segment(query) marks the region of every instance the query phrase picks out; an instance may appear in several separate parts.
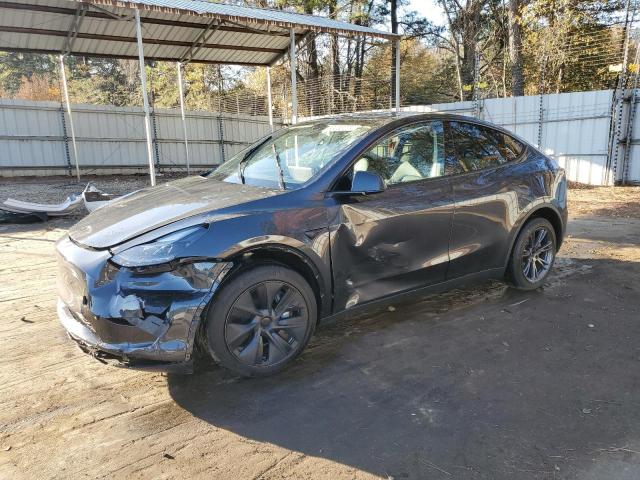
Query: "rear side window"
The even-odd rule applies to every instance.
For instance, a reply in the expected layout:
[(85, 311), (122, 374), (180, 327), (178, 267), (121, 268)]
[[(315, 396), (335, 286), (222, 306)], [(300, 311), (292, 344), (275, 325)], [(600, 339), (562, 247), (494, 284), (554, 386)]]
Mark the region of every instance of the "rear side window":
[(519, 157), (524, 149), (524, 145), (509, 135), (505, 134), (501, 132), (495, 132), (500, 135), (504, 143), (503, 142), (504, 155), (507, 161), (512, 161)]
[(470, 123), (455, 122), (449, 122), (450, 141), (455, 151), (458, 162), (458, 170), (462, 172), (475, 171), (499, 166), (515, 159), (521, 154), (524, 147), (521, 143), (509, 136), (499, 131), (486, 127)]

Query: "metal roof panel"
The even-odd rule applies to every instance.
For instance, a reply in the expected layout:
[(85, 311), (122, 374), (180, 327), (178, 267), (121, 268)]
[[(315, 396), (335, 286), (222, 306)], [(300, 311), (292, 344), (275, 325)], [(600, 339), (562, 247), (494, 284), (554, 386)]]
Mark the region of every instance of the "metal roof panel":
[(90, 3), (106, 5), (112, 5), (125, 8), (159, 9), (163, 11), (190, 12), (201, 15), (224, 18), (229, 20), (242, 22), (243, 21), (267, 24), (289, 28), (299, 28), (348, 34), (366, 34), (374, 37), (393, 38), (399, 35), (328, 18), (303, 14), (281, 10), (250, 7), (198, 0), (91, 0)]
[(220, 23), (217, 30), (209, 32), (206, 42), (193, 57), (191, 61), (216, 62), (244, 65), (270, 65), (284, 54), (289, 46), (290, 38), (286, 29), (293, 27), (300, 41), (301, 36), (311, 31), (347, 34), (365, 34), (390, 38), (391, 34), (334, 20), (278, 10), (260, 9), (192, 0), (92, 0), (88, 3), (75, 0), (0, 0), (0, 50), (31, 51), (46, 53), (59, 53), (65, 48), (68, 34), (79, 8), (87, 8), (69, 52), (76, 55), (137, 58), (135, 23), (131, 21), (131, 9), (140, 8), (146, 58), (180, 61), (212, 20)]

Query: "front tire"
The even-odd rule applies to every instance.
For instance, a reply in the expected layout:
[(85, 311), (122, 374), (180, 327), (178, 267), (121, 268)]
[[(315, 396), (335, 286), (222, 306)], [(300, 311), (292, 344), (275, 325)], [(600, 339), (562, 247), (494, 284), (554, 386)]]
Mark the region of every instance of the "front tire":
[(508, 282), (516, 288), (524, 290), (532, 290), (541, 287), (554, 264), (557, 247), (555, 231), (550, 222), (543, 218), (535, 218), (527, 222), (519, 234), (512, 251), (507, 273)]
[(306, 280), (296, 272), (280, 265), (262, 265), (244, 270), (230, 280), (215, 298), (207, 313), (206, 328), (207, 344), (212, 355), (222, 366), (240, 375), (249, 377), (274, 375), (287, 367), (304, 349), (315, 328), (317, 317), (317, 307), (314, 293)]

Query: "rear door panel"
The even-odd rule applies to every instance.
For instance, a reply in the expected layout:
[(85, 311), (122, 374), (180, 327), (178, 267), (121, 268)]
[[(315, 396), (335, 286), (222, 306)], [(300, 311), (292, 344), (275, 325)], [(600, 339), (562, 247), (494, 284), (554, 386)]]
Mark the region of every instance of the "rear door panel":
[(530, 200), (530, 181), (529, 168), (522, 162), (527, 151), (521, 144), (504, 133), (486, 126), (467, 122), (446, 121), (446, 132), (452, 148), (448, 151), (451, 163), (456, 163), (459, 173), (451, 177), (451, 181), (455, 204), (450, 246), (450, 263), (447, 278), (450, 279), (481, 271), (504, 267), (507, 259), (512, 231), (521, 210)]
[(493, 170), (477, 172), (456, 176), (451, 179), (455, 205), (455, 211), (451, 234), (449, 271), (446, 277), (453, 278), (476, 272), (504, 266), (511, 230), (518, 216), (519, 209), (518, 190), (525, 191), (529, 188), (517, 175), (513, 175), (510, 166), (504, 166)]

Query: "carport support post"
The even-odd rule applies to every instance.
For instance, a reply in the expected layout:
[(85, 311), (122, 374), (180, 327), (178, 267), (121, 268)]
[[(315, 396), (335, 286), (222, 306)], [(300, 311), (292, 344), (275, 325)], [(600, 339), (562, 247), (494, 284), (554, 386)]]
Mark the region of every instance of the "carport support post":
[(296, 51), (296, 44), (295, 29), (291, 28), (290, 31), (290, 52), (291, 82), (292, 112), (291, 123), (296, 125), (298, 118), (298, 109), (297, 86), (297, 79), (296, 72), (297, 68)]
[(73, 121), (71, 107), (69, 99), (68, 90), (65, 67), (64, 64), (64, 56), (62, 53), (59, 57), (60, 73), (62, 82), (65, 101), (67, 112), (69, 119), (69, 124), (72, 141), (73, 153), (74, 153), (75, 167), (78, 182), (80, 179), (80, 175), (78, 158), (75, 134)]
[(400, 49), (401, 44), (399, 38), (395, 43), (396, 52), (395, 65), (395, 108), (397, 113), (400, 113)]
[(183, 129), (184, 140), (186, 160), (187, 175), (190, 175), (190, 169), (189, 154), (188, 141), (186, 121), (185, 113), (184, 98), (183, 88), (182, 69), (182, 64), (179, 62), (177, 62), (177, 75), (179, 91), (181, 113)]
[(142, 36), (141, 26), (139, 10), (135, 8), (135, 17), (137, 41), (139, 61), (141, 86), (145, 119), (145, 128), (148, 158), (151, 186), (155, 186), (156, 182), (155, 175), (155, 170), (153, 149), (151, 133), (151, 125), (150, 110), (147, 92), (147, 86), (145, 66)]
[(272, 92), (271, 87), (271, 75), (270, 68), (268, 65), (266, 68), (267, 96), (268, 98), (268, 110), (269, 124), (272, 132), (274, 131), (273, 118)]

